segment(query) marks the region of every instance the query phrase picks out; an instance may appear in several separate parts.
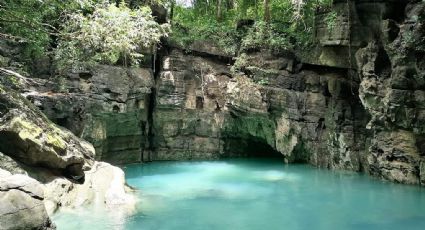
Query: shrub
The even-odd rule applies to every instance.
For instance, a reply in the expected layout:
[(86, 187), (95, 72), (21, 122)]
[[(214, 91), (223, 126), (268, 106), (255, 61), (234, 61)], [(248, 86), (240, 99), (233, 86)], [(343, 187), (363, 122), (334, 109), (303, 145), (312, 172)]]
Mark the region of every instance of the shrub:
[(56, 57), (59, 67), (64, 67), (84, 62), (92, 63), (93, 62), (105, 64), (116, 64), (120, 58), (125, 66), (138, 64), (138, 62), (143, 55), (143, 51), (158, 43), (161, 37), (168, 35), (169, 29), (168, 24), (159, 25), (151, 15), (151, 11), (148, 7), (144, 7), (132, 10), (123, 3), (117, 7), (113, 4), (107, 4), (101, 7), (96, 8), (92, 14), (85, 15), (81, 13), (76, 13), (69, 15), (67, 20), (63, 26), (59, 44), (56, 53)]

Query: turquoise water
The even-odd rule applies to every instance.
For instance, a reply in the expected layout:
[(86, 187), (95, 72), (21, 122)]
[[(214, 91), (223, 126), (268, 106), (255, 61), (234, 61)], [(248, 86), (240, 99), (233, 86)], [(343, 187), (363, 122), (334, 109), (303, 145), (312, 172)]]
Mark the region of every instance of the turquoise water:
[(425, 229), (425, 189), (415, 186), (398, 185), (374, 179), (364, 175), (350, 172), (338, 172), (317, 169), (307, 165), (286, 165), (275, 159), (240, 159), (206, 162), (157, 162), (141, 165), (131, 165), (124, 168), (128, 183), (138, 189), (138, 195), (141, 200), (136, 212), (128, 216), (115, 215), (114, 211), (105, 212), (88, 209), (70, 213), (64, 212), (53, 217), (59, 229), (125, 229), (164, 230), (178, 229), (187, 230), (240, 230), (295, 229), (383, 229), (387, 230), (396, 229)]

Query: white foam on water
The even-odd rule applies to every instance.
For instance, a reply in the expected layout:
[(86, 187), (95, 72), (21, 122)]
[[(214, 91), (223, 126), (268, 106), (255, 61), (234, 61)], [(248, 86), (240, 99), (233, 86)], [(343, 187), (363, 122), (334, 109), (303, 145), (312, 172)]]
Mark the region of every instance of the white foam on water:
[(254, 178), (266, 181), (286, 181), (291, 182), (295, 181), (299, 179), (298, 175), (276, 170), (267, 170), (265, 171), (255, 171), (253, 174)]

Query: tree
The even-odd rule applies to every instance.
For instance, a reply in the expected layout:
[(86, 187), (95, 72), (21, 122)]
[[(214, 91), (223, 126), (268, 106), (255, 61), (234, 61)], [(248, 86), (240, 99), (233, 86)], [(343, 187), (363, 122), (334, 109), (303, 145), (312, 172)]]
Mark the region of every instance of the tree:
[(271, 19), (270, 8), (270, 4), (269, 0), (264, 0), (264, 22), (265, 20), (266, 24), (269, 24)]
[(49, 49), (59, 34), (59, 29), (62, 17), (70, 12), (81, 11), (89, 11), (93, 9), (94, 5), (103, 0), (69, 0), (65, 1), (59, 0), (0, 0), (0, 38), (20, 42), (24, 47), (24, 57), (30, 59), (39, 56), (44, 55), (45, 51)]
[(168, 24), (159, 25), (152, 16), (150, 8), (146, 7), (137, 8), (133, 10), (127, 7), (125, 3), (121, 3), (118, 7), (114, 4), (109, 4), (97, 7), (92, 14), (85, 15), (81, 13), (70, 14), (65, 22), (61, 31), (60, 40), (56, 53), (56, 59), (60, 67), (65, 67), (83, 62), (94, 62), (108, 64), (116, 64), (121, 57), (125, 66), (138, 63), (139, 59), (143, 56), (143, 50), (149, 49), (153, 45), (159, 42), (160, 38), (168, 35)]
[(221, 21), (222, 19), (222, 0), (217, 0), (217, 21)]

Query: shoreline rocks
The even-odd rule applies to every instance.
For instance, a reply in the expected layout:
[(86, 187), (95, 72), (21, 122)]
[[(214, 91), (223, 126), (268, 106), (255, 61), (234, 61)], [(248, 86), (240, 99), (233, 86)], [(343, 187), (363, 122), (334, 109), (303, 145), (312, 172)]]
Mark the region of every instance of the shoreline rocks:
[(57, 229), (50, 219), (44, 205), (44, 192), (41, 184), (37, 181), (25, 175), (19, 174), (12, 175), (10, 172), (0, 169), (0, 229), (4, 230), (23, 229), (29, 229), (50, 230)]

